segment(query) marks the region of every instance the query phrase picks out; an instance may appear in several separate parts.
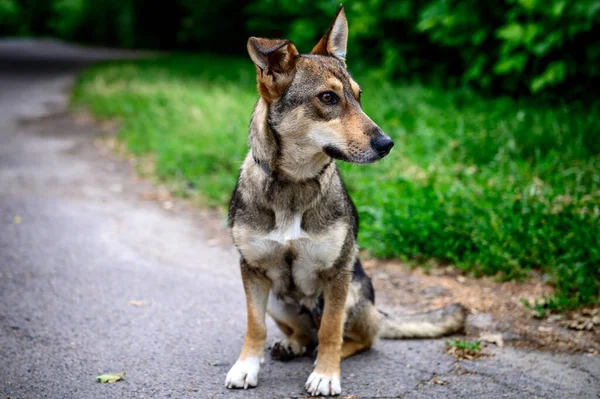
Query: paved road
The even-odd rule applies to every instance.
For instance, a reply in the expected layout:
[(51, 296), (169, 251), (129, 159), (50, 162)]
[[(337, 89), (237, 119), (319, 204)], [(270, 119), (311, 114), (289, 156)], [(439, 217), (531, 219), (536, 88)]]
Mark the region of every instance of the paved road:
[[(247, 391), (229, 391), (222, 387), (227, 370), (235, 359), (242, 342), (244, 329), (244, 301), (235, 252), (228, 242), (215, 245), (223, 234), (214, 228), (214, 217), (189, 210), (175, 212), (163, 209), (156, 202), (140, 200), (140, 193), (152, 188), (135, 177), (127, 164), (101, 154), (93, 144), (94, 132), (90, 126), (74, 123), (65, 112), (67, 91), (78, 68), (100, 59), (124, 55), (109, 50), (88, 50), (51, 41), (12, 41), (0, 41), (0, 398), (22, 399), (45, 398), (244, 398), (303, 397), (302, 386), (311, 369), (311, 359), (302, 359), (283, 364), (268, 361), (261, 372), (260, 387)], [(379, 342), (374, 350), (343, 362), (343, 394), (364, 397), (438, 398), (483, 397), (598, 398), (600, 390), (600, 358), (589, 355), (570, 356), (490, 348), (493, 356), (478, 361), (460, 362), (442, 353), (443, 340)], [(128, 371), (124, 381), (103, 386), (95, 381), (95, 376), (103, 372)], [(269, 340), (279, 336), (270, 323)], [(131, 301), (145, 301), (143, 306), (131, 306)]]

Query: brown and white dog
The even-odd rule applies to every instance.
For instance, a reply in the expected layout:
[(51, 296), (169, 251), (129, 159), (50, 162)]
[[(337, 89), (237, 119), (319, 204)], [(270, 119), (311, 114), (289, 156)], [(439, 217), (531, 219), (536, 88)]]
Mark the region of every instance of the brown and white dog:
[(304, 386), (311, 395), (336, 395), (341, 393), (340, 360), (371, 347), (377, 338), (437, 337), (463, 329), (466, 311), (458, 304), (427, 313), (396, 321), (375, 309), (373, 287), (357, 256), (358, 219), (356, 209), (345, 188), (333, 159), (362, 164), (375, 162), (388, 155), (394, 143), (361, 109), (361, 88), (348, 73), (345, 62), (348, 27), (341, 5), (330, 27), (310, 53), (301, 55), (291, 41), (250, 37), (247, 50), (256, 67), (259, 98), (252, 117), (249, 136), (250, 150), (243, 164), (230, 204), (229, 219), (233, 240), (241, 255), (241, 273), (247, 301), (247, 330), (240, 356), (227, 375), (225, 385), (229, 388), (247, 388), (256, 386), (266, 338), (265, 316), (268, 312), (287, 338), (272, 345), (271, 354), (275, 359), (284, 360), (303, 355), (318, 344), (318, 352), (314, 369)]

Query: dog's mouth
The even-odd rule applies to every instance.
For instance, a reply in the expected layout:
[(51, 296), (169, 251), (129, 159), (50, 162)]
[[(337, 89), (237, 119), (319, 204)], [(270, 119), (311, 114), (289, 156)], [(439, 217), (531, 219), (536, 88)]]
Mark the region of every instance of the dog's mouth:
[(387, 156), (391, 151), (391, 146), (390, 148), (384, 151), (379, 153), (375, 159), (374, 161), (380, 160), (381, 159)]
[(326, 145), (323, 149), (323, 150), (326, 154), (332, 158), (348, 162), (352, 162), (348, 156), (337, 147), (332, 145)]
[(388, 141), (384, 147), (377, 148), (372, 144), (367, 150), (352, 154), (349, 154), (343, 151), (339, 148), (333, 145), (326, 145), (322, 150), (329, 156), (335, 159), (357, 164), (368, 164), (376, 162), (387, 156), (391, 151), (394, 144), (393, 141), (386, 136), (389, 141)]

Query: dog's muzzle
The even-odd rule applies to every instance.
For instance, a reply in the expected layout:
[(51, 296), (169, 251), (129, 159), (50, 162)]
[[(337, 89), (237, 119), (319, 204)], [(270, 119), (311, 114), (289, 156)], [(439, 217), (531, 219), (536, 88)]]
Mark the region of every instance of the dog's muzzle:
[(370, 142), (371, 146), (375, 151), (378, 155), (381, 158), (385, 157), (391, 150), (394, 145), (393, 140), (388, 136), (384, 134), (379, 134), (372, 138)]

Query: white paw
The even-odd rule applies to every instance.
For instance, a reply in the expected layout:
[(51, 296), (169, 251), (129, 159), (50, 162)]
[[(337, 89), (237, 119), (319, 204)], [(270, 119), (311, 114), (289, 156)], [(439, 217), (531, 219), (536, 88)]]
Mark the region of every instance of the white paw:
[(247, 389), (250, 387), (256, 387), (258, 384), (258, 375), (260, 368), (260, 359), (257, 357), (253, 357), (236, 361), (236, 362), (229, 371), (226, 378), (225, 386), (228, 388), (242, 388)]
[(308, 391), (311, 396), (326, 396), (337, 395), (341, 394), (341, 384), (339, 376), (332, 376), (330, 377), (320, 373), (313, 371), (309, 377), (305, 385), (305, 389)]

